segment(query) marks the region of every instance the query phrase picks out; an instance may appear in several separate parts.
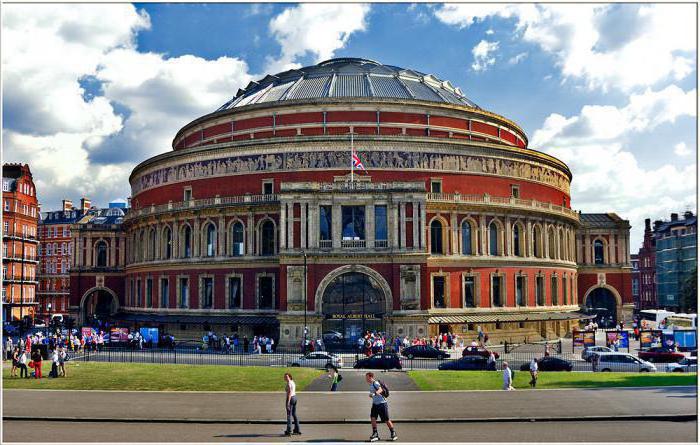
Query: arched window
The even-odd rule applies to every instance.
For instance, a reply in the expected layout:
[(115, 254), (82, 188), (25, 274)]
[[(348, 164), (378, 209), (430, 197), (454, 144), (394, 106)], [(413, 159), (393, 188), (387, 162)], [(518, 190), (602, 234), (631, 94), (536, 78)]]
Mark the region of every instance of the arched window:
[(594, 241), (594, 261), (596, 265), (603, 264), (604, 264), (604, 245), (603, 241), (598, 239)]
[(436, 219), (431, 222), (430, 228), (430, 232), (431, 254), (444, 254), (443, 245), (443, 224), (438, 220)]
[(556, 255), (556, 250), (555, 235), (554, 230), (550, 228), (548, 232), (548, 257), (551, 259), (555, 259)]
[(150, 260), (154, 260), (156, 257), (156, 233), (155, 228), (152, 228), (149, 232), (149, 252), (148, 252)]
[(190, 258), (192, 255), (192, 233), (191, 229), (189, 225), (185, 225), (183, 229), (182, 235), (182, 258)]
[(216, 256), (216, 226), (212, 223), (208, 223), (205, 230), (206, 242), (206, 256)]
[(142, 230), (139, 236), (139, 260), (143, 262), (146, 258), (145, 251), (146, 249), (145, 236), (143, 231)]
[(559, 258), (562, 260), (567, 260), (566, 249), (567, 244), (567, 240), (566, 233), (562, 230), (560, 229), (558, 233), (559, 233)]
[(107, 244), (103, 241), (99, 241), (96, 246), (96, 267), (107, 267)]
[(462, 255), (473, 255), (474, 253), (472, 247), (472, 226), (468, 221), (464, 221), (461, 228), (462, 240)]
[(274, 224), (271, 220), (267, 220), (261, 224), (260, 228), (261, 246), (261, 255), (265, 256), (274, 255), (276, 246), (275, 245), (275, 229)]
[(243, 224), (239, 221), (232, 223), (231, 229), (232, 249), (231, 256), (240, 256), (244, 255), (244, 229)]
[(542, 232), (539, 226), (533, 226), (533, 245), (532, 247), (533, 255), (538, 258), (542, 258)]
[(499, 254), (498, 232), (498, 227), (495, 222), (491, 222), (489, 226), (489, 254), (495, 256)]
[(523, 254), (521, 247), (521, 232), (519, 224), (513, 224), (513, 256), (522, 256)]
[(170, 227), (166, 227), (163, 231), (163, 259), (170, 259), (172, 255), (172, 235)]

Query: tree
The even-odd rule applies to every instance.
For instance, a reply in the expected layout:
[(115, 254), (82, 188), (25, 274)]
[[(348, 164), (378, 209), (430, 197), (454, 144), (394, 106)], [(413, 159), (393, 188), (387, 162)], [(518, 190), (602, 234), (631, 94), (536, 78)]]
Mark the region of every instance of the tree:
[(697, 301), (698, 297), (697, 290), (697, 267), (695, 267), (684, 281), (681, 292), (681, 307), (684, 312), (689, 312), (693, 313), (697, 312)]

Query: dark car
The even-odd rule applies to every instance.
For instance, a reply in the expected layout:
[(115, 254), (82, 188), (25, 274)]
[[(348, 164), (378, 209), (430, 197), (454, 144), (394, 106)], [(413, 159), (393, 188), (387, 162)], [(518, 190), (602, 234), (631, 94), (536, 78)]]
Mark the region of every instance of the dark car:
[(672, 350), (661, 347), (654, 347), (644, 351), (639, 351), (638, 357), (643, 360), (654, 363), (676, 363), (684, 359), (685, 355), (682, 353), (672, 351)]
[(418, 358), (443, 359), (451, 357), (449, 353), (442, 351), (431, 346), (423, 345), (416, 345), (405, 348), (401, 353), (401, 354), (409, 359)]
[(481, 356), (487, 358), (489, 357), (490, 353), (493, 353), (495, 358), (498, 359), (499, 355), (496, 351), (491, 351), (487, 349), (479, 347), (470, 346), (463, 349), (462, 355), (463, 357), (470, 356)]
[(358, 360), (354, 365), (353, 368), (358, 369), (380, 369), (384, 370), (393, 369), (402, 369), (402, 366), (399, 355), (395, 353), (383, 353), (379, 354), (376, 354), (366, 358)]
[[(538, 371), (572, 371), (573, 366), (571, 362), (560, 358), (548, 356), (543, 358), (537, 359), (538, 367)], [(524, 363), (520, 368), (521, 371), (529, 371), (530, 367), (530, 363)]]
[(439, 370), (448, 370), (471, 371), (481, 371), (485, 370), (496, 371), (495, 362), (490, 365), (488, 363), (488, 359), (477, 355), (471, 355), (455, 360), (448, 361), (440, 364), (438, 367)]

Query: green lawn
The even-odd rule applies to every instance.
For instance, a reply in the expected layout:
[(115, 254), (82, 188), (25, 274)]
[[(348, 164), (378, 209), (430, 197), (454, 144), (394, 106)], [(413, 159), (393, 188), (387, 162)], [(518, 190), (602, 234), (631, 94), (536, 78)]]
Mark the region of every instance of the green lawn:
[[(67, 378), (22, 379), (10, 377), (10, 367), (3, 368), (3, 389), (72, 389), (95, 390), (138, 390), (149, 391), (160, 390), (183, 391), (283, 391), (284, 384), (283, 376), (285, 372), (291, 372), (297, 384), (297, 390), (301, 390), (324, 371), (305, 368), (243, 367), (214, 365), (174, 365), (88, 362), (84, 363), (71, 362), (67, 364)], [(42, 367), (44, 375), (48, 375), (51, 365)]]
[[(650, 374), (646, 373), (593, 373), (571, 372), (540, 372), (538, 380), (537, 388), (587, 388), (610, 387), (663, 386), (674, 386), (697, 385), (697, 374), (663, 373)], [(416, 383), (421, 390), (429, 391), (452, 390), (477, 390), (502, 389), (502, 372), (474, 371), (408, 371), (409, 375)], [(529, 385), (530, 377), (529, 372), (523, 371), (516, 371), (513, 386), (517, 389), (531, 389)]]

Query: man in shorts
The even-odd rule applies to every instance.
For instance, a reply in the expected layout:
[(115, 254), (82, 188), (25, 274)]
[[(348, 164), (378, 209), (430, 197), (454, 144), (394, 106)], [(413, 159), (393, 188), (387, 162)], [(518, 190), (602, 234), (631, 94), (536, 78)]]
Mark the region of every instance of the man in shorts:
[(370, 387), (370, 392), (369, 396), (372, 400), (372, 405), (370, 417), (373, 432), (369, 440), (371, 443), (379, 440), (377, 429), (377, 418), (386, 423), (390, 430), (390, 440), (394, 441), (398, 439), (394, 426), (389, 417), (389, 409), (387, 400), (383, 394), (382, 386), (374, 377), (374, 375), (371, 371), (366, 374), (366, 380)]

